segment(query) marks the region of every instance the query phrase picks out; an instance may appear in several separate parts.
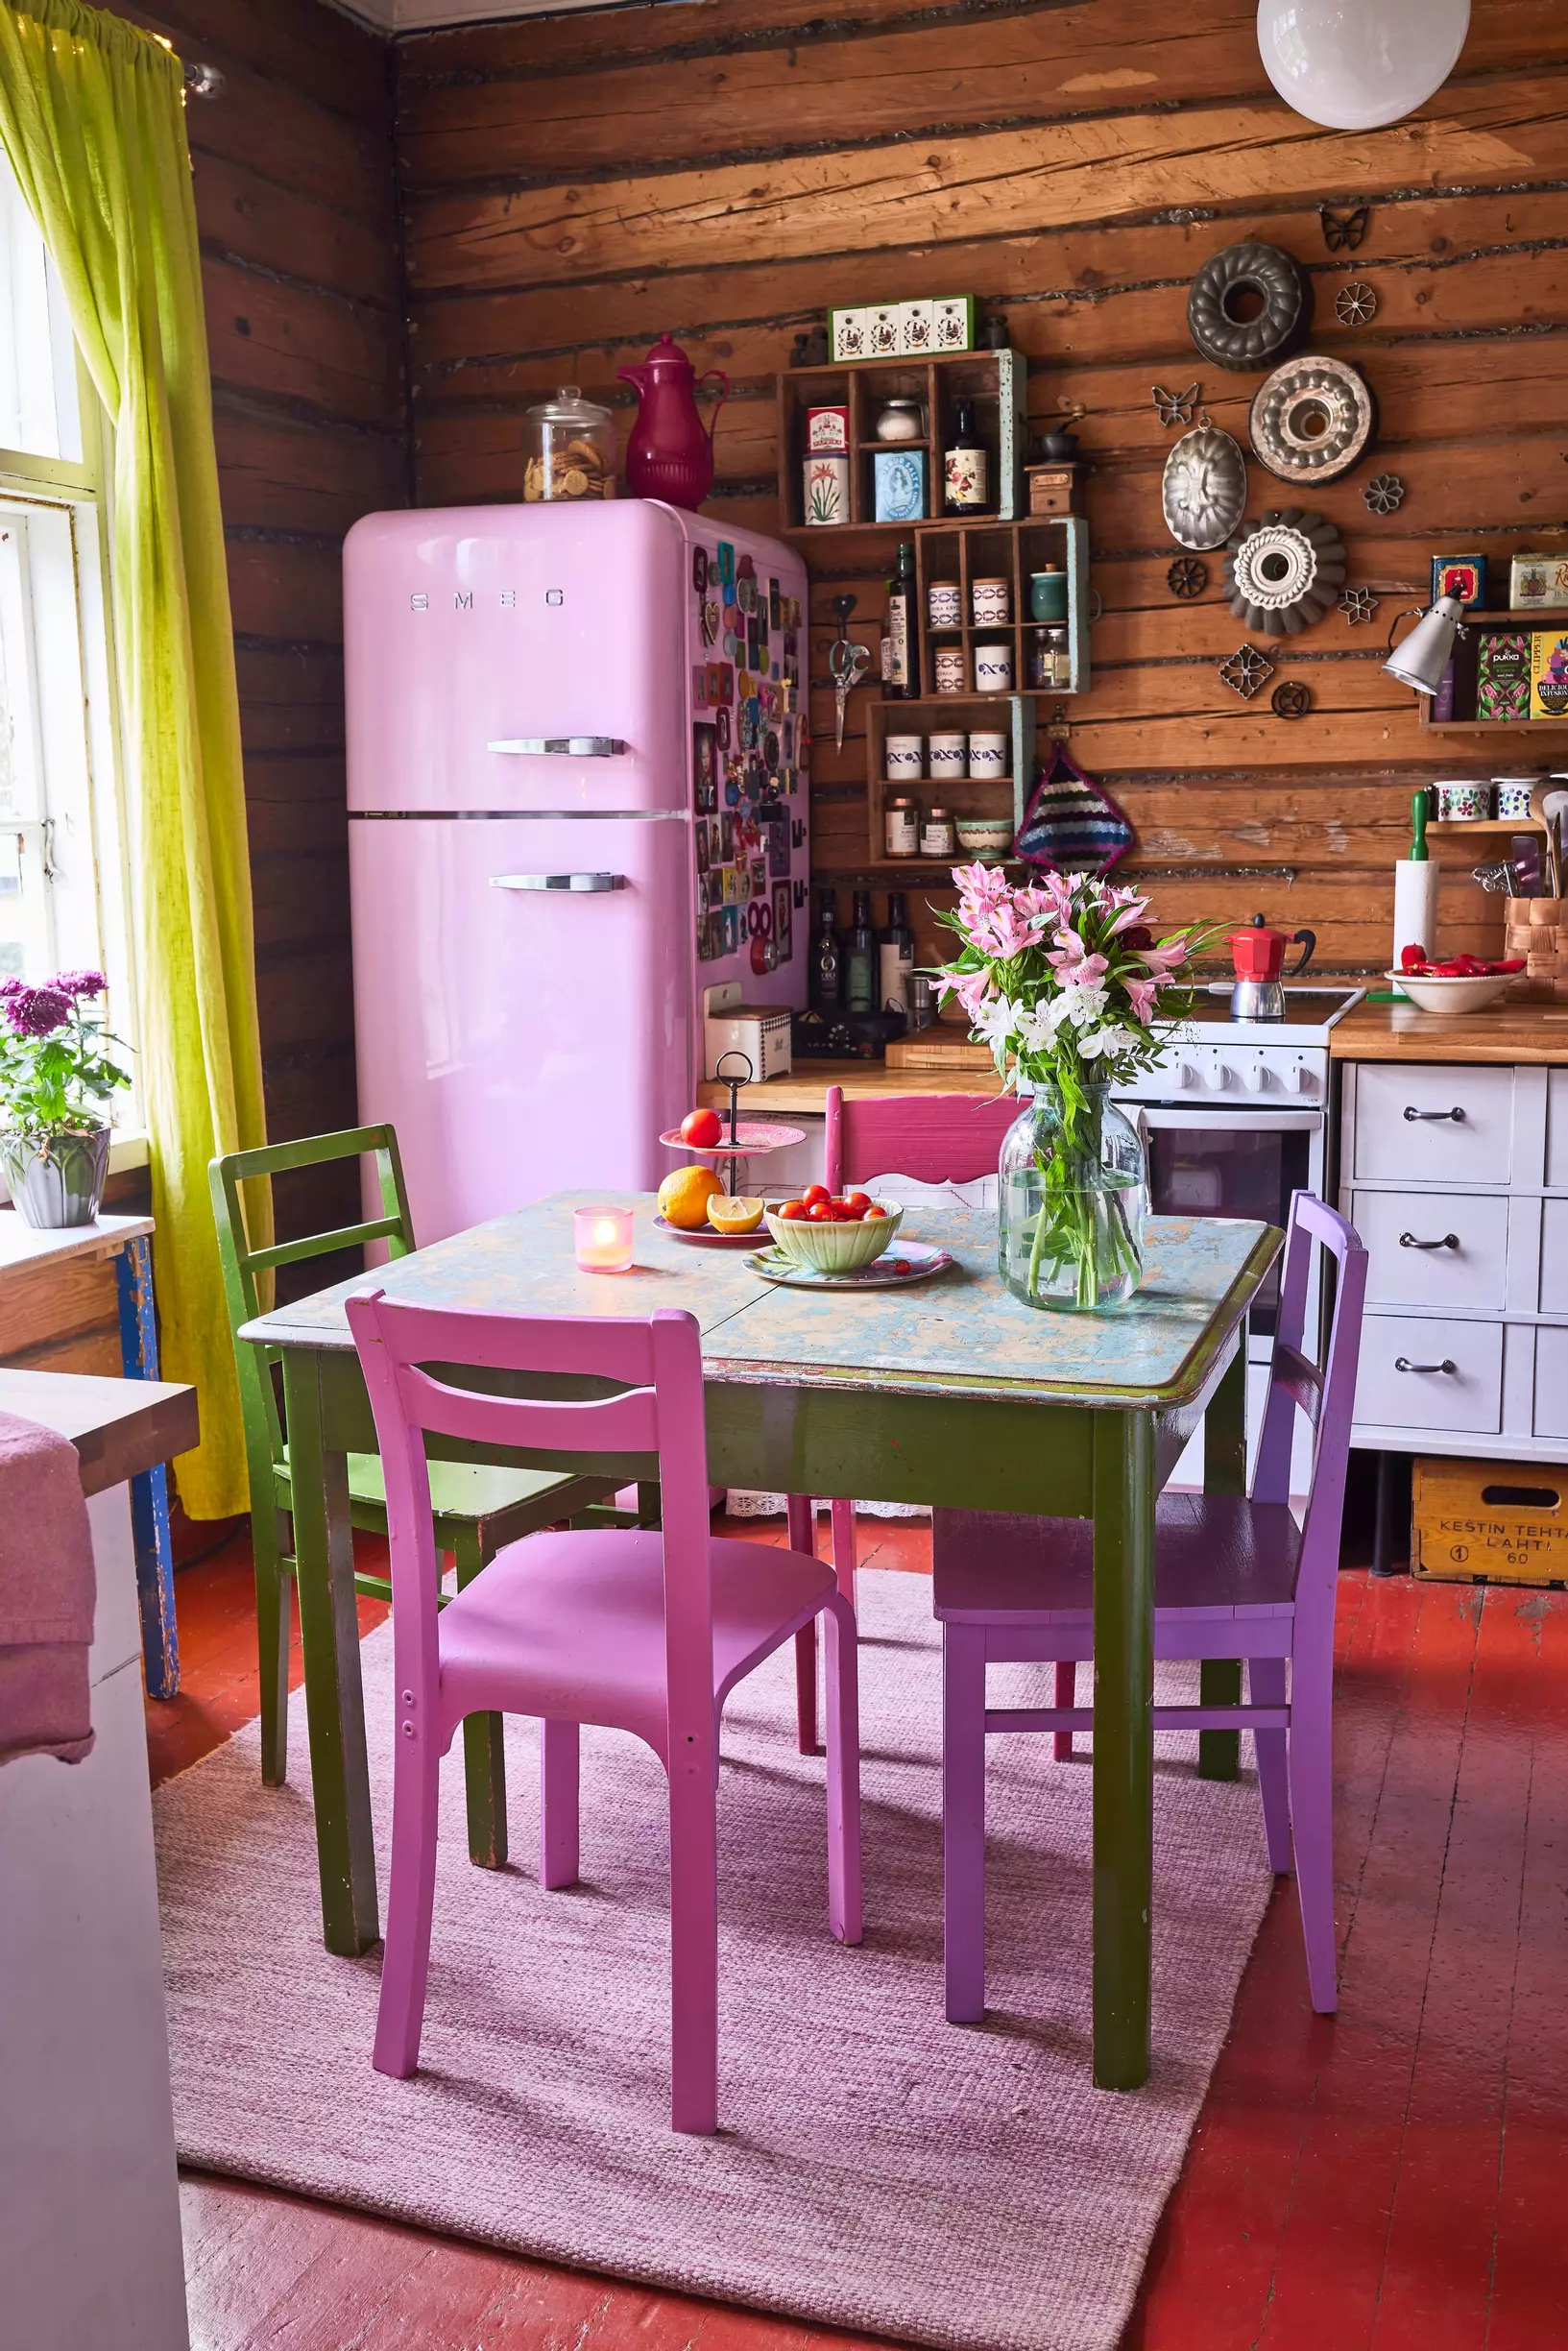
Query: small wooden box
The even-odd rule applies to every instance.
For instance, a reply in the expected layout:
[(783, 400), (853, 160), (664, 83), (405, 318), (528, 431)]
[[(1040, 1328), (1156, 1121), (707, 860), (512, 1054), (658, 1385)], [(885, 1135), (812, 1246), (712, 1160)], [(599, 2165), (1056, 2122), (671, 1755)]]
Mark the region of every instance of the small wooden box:
[(1029, 466), (1025, 469), (1028, 486), (1028, 511), (1030, 515), (1065, 515), (1076, 512), (1075, 497), (1078, 468), (1073, 464), (1049, 463)]
[(919, 1031), (889, 1044), (886, 1050), (886, 1065), (889, 1070), (995, 1072), (994, 1058), (986, 1046), (970, 1042), (964, 1030), (955, 1024), (939, 1025), (934, 1028)]
[(1413, 1464), (1411, 1559), (1411, 1575), (1430, 1579), (1495, 1582), (1535, 1586), (1568, 1584), (1568, 1469), (1535, 1463), (1510, 1463), (1417, 1456)]

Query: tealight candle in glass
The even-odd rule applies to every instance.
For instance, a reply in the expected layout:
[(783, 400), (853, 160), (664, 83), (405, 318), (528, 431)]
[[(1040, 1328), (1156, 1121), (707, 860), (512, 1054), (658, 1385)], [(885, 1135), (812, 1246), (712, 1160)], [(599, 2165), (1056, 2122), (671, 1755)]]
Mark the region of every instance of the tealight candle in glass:
[(591, 1206), (573, 1209), (575, 1261), (582, 1271), (619, 1273), (631, 1269), (633, 1262), (633, 1210), (610, 1206)]

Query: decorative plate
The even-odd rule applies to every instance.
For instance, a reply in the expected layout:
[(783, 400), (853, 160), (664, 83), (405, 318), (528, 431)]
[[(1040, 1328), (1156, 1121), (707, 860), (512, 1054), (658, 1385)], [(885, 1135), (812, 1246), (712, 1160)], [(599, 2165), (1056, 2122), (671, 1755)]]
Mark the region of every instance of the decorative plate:
[(1320, 618), (1337, 599), (1346, 570), (1343, 543), (1337, 528), (1320, 515), (1295, 508), (1269, 511), (1231, 539), (1225, 569), (1225, 589), (1230, 610), (1247, 628), (1274, 637), (1292, 635)]
[(1249, 436), (1254, 453), (1266, 469), (1284, 480), (1319, 483), (1335, 480), (1351, 471), (1368, 451), (1377, 424), (1372, 392), (1357, 369), (1345, 361), (1319, 354), (1308, 354), (1286, 362), (1267, 376), (1253, 400), (1249, 422)]
[(765, 1224), (742, 1232), (729, 1233), (717, 1230), (710, 1224), (694, 1229), (685, 1229), (670, 1224), (661, 1215), (656, 1214), (654, 1221), (655, 1229), (675, 1240), (707, 1247), (756, 1248), (760, 1232), (765, 1231)]
[(1184, 434), (1170, 449), (1163, 473), (1162, 509), (1167, 525), (1178, 545), (1199, 551), (1221, 546), (1242, 521), (1247, 492), (1245, 458), (1238, 443), (1222, 429), (1207, 424)]
[[(687, 1150), (696, 1157), (745, 1156), (769, 1151), (805, 1140), (805, 1130), (783, 1125), (741, 1120), (737, 1122), (736, 1144), (732, 1144), (726, 1139), (717, 1144), (696, 1145), (687, 1142), (677, 1127), (661, 1133), (659, 1140), (666, 1148)], [(724, 1134), (728, 1137), (728, 1122), (726, 1118)]]
[(748, 1268), (764, 1279), (785, 1286), (797, 1286), (814, 1290), (857, 1290), (904, 1287), (929, 1278), (954, 1262), (950, 1251), (925, 1244), (900, 1239), (885, 1254), (863, 1267), (840, 1273), (826, 1274), (786, 1258), (773, 1247), (757, 1252), (748, 1261)]

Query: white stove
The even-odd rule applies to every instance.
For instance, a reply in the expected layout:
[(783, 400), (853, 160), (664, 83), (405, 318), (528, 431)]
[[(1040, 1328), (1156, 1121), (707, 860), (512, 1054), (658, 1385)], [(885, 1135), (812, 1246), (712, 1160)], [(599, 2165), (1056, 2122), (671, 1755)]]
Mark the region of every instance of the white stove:
[[(1123, 1103), (1138, 1105), (1148, 1142), (1151, 1206), (1156, 1214), (1220, 1216), (1286, 1224), (1292, 1192), (1302, 1188), (1327, 1199), (1331, 1030), (1363, 996), (1362, 989), (1287, 985), (1283, 1022), (1242, 1022), (1228, 1018), (1229, 984), (1207, 989), (1155, 1068), (1115, 1092)], [(1248, 1436), (1256, 1446), (1277, 1310), (1277, 1283), (1272, 1275), (1252, 1309), (1248, 1341)], [(1196, 1482), (1202, 1471), (1196, 1438), (1175, 1475), (1180, 1483)], [(1293, 1467), (1292, 1491), (1305, 1491), (1310, 1483), (1310, 1462), (1304, 1450)], [(1315, 1330), (1315, 1277), (1306, 1328)]]

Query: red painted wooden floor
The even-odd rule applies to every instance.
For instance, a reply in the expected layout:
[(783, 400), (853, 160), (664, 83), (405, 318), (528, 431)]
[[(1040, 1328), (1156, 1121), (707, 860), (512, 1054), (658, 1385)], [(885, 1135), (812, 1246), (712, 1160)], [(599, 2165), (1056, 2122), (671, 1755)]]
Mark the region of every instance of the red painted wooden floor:
[[(1278, 1887), (1242, 1985), (1233, 2028), (1153, 2251), (1125, 2351), (1556, 2351), (1568, 2332), (1568, 1595), (1383, 1582), (1353, 1572), (1340, 1581), (1336, 1742), (1342, 2009), (1333, 2022), (1309, 2012), (1292, 1893)], [(182, 2193), (194, 2351), (756, 2351), (853, 2350), (856, 2339), (544, 2266), (237, 2183), (190, 2176)], [(147, 1710), (154, 1778), (165, 1778), (211, 1749), (255, 1711), (249, 1556), (242, 1536), (178, 1580), (183, 1694)], [(926, 1530), (865, 1520), (860, 1554), (881, 1565), (923, 1567), (929, 1556)], [(382, 1612), (362, 1602), (365, 1629)]]

